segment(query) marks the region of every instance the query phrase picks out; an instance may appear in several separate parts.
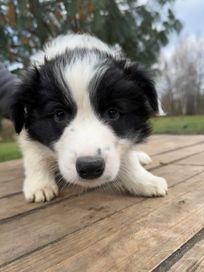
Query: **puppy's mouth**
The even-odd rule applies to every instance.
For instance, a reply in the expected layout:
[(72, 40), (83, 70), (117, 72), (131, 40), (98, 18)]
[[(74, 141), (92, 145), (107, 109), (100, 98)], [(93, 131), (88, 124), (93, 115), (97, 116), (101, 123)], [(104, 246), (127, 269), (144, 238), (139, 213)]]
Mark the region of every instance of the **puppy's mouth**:
[(102, 179), (86, 180), (85, 181), (79, 178), (79, 180), (78, 178), (74, 184), (78, 185), (84, 188), (94, 188), (99, 187), (105, 184), (113, 182), (114, 179), (108, 176), (109, 177), (105, 177)]
[[(113, 176), (106, 174), (101, 176), (97, 178), (84, 178), (84, 175), (83, 178), (78, 175), (71, 175), (73, 174), (68, 175), (64, 173), (65, 174), (61, 173), (60, 172), (60, 176), (63, 178), (63, 182), (68, 184), (73, 185), (79, 186), (83, 188), (95, 188), (99, 187), (108, 183), (112, 183), (115, 179), (116, 178), (115, 175)], [(85, 175), (85, 173), (82, 174)]]

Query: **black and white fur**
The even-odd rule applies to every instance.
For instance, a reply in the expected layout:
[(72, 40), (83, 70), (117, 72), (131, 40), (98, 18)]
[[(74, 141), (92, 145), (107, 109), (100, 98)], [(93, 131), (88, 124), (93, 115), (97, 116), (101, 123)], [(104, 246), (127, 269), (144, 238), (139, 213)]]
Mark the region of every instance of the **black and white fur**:
[[(143, 168), (141, 164), (151, 162), (149, 156), (144, 153), (136, 151), (136, 144), (142, 141), (150, 132), (148, 121), (151, 115), (157, 113), (159, 109), (157, 94), (153, 82), (146, 73), (135, 64), (124, 57), (121, 52), (107, 45), (95, 37), (85, 34), (60, 36), (46, 45), (43, 51), (37, 54), (21, 83), (14, 102), (12, 115), (16, 131), (19, 135), (19, 142), (23, 153), (25, 173), (25, 179), (23, 189), (27, 201), (41, 202), (50, 200), (58, 194), (58, 187), (55, 180), (54, 171), (57, 165), (62, 176), (67, 182), (80, 185), (84, 187), (95, 187), (110, 182), (116, 182), (122, 188), (135, 195), (150, 196), (164, 196), (167, 191), (167, 184), (165, 179), (155, 176)], [(82, 178), (77, 171), (76, 163), (79, 158), (97, 158), (104, 161), (104, 168), (100, 176), (96, 178)]]

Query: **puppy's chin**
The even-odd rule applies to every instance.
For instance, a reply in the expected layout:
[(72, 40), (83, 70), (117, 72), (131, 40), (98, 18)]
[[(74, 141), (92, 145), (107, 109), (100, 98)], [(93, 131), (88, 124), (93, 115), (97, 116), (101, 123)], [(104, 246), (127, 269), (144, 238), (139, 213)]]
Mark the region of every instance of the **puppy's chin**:
[(116, 172), (111, 174), (113, 175), (105, 175), (99, 178), (95, 179), (83, 179), (78, 176), (79, 175), (74, 175), (70, 173), (68, 174), (67, 172), (66, 174), (61, 171), (62, 176), (65, 181), (66, 182), (70, 184), (79, 186), (85, 188), (94, 188), (99, 187), (105, 184), (113, 182), (116, 178), (118, 174), (119, 170), (117, 172), (115, 171)]
[(77, 180), (74, 184), (84, 188), (96, 188), (108, 183), (111, 183), (114, 179), (113, 180), (105, 179), (97, 180), (99, 179), (91, 180), (84, 180), (81, 179)]

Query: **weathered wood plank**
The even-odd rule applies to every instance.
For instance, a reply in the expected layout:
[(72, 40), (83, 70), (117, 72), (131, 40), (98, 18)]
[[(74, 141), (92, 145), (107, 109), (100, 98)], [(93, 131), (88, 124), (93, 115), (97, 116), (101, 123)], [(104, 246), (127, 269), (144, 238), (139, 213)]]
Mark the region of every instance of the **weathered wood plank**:
[(67, 189), (60, 193), (59, 197), (58, 197), (50, 202), (40, 203), (27, 203), (24, 198), (23, 193), (11, 195), (8, 196), (0, 199), (0, 207), (4, 207), (4, 209), (0, 209), (0, 224), (3, 222), (14, 219), (18, 216), (25, 216), (29, 213), (34, 212), (36, 212), (41, 209), (45, 209), (47, 206), (52, 205), (56, 205), (60, 202), (68, 199), (75, 196), (82, 194), (82, 190), (78, 190), (70, 187), (68, 191)]
[(194, 166), (190, 167), (187, 165), (183, 166), (183, 165), (170, 164), (157, 169), (150, 171), (154, 174), (163, 177), (167, 179), (168, 185), (170, 187), (174, 186), (179, 183), (189, 179), (190, 178), (204, 171), (204, 167), (202, 166)]
[(4, 182), (0, 183), (0, 199), (6, 196), (12, 195), (18, 193), (20, 193), (22, 190), (23, 175), (16, 175), (16, 177), (14, 177), (10, 178), (10, 180), (8, 179)]
[(185, 148), (186, 149), (177, 150), (159, 155), (154, 156), (152, 164), (147, 167), (150, 169), (157, 168), (162, 166), (166, 164), (170, 164), (176, 162), (177, 162), (180, 160), (182, 160), (191, 156), (193, 156), (202, 152), (204, 152), (204, 144), (200, 144), (198, 145), (197, 145)]
[(22, 187), (23, 173), (22, 165), (22, 161), (20, 160), (15, 160), (13, 161), (12, 161), (0, 163), (0, 198), (5, 196), (6, 195), (14, 194), (21, 191)]
[[(198, 189), (192, 193), (192, 188), (195, 184), (191, 184), (191, 191), (183, 195), (180, 186), (171, 190), (173, 197), (170, 202), (169, 199), (163, 199), (161, 205), (144, 216), (144, 211), (154, 204), (152, 200), (141, 202), (139, 209), (143, 208), (140, 214), (136, 211), (136, 207), (131, 207), (121, 212), (121, 216), (126, 220), (125, 227), (118, 219), (118, 214), (112, 217), (117, 218), (114, 223), (102, 221), (101, 224), (111, 226), (120, 226), (120, 230), (117, 231), (89, 247), (69, 258), (65, 257), (63, 262), (49, 268), (49, 271), (80, 271), (109, 271), (151, 271), (161, 260), (165, 258), (194, 234), (204, 225), (204, 205), (202, 197), (204, 190), (204, 185), (200, 178), (199, 182), (194, 181)], [(175, 197), (179, 189), (181, 194), (179, 200)], [(137, 220), (136, 223), (133, 219)]]
[(12, 161), (8, 162), (0, 163), (0, 186), (8, 181), (9, 181), (16, 178), (20, 176), (23, 176), (22, 161), (20, 160), (15, 160), (17, 161)]
[(188, 251), (175, 265), (173, 265), (169, 272), (179, 272), (183, 271), (194, 272), (203, 272), (204, 270), (204, 239), (203, 239), (196, 244), (195, 244), (193, 248)]
[(204, 166), (204, 152), (196, 155), (183, 160), (181, 160), (176, 164), (185, 165), (200, 165)]
[(152, 135), (148, 140), (147, 138), (147, 142), (139, 146), (140, 149), (146, 152), (152, 156), (156, 155), (161, 153), (170, 152), (178, 148), (181, 149), (185, 148), (192, 145), (196, 145), (199, 144), (204, 141), (203, 136), (204, 135), (192, 135), (194, 136), (188, 135), (184, 135), (180, 136), (176, 135)]
[[(19, 214), (25, 214), (36, 209), (39, 210), (42, 206), (44, 209), (46, 205), (49, 205), (49, 203), (37, 203), (39, 204), (29, 203), (31, 204), (26, 203), (22, 194), (17, 194), (19, 195), (15, 195), (8, 197), (7, 197), (0, 199), (0, 207), (5, 207), (5, 209), (0, 209), (0, 222), (11, 217), (15, 217)], [(204, 167), (200, 166), (193, 166), (189, 168), (188, 166), (172, 165), (168, 165), (170, 166), (165, 166), (159, 169), (154, 170), (153, 172), (155, 175), (159, 175), (168, 179), (169, 186), (171, 186), (181, 182), (201, 172), (202, 171), (204, 171)], [(62, 192), (58, 198), (54, 201), (50, 202), (54, 205), (56, 204), (60, 201), (63, 200), (75, 195), (79, 194), (79, 191), (70, 188), (65, 191), (67, 192)]]
[[(0, 239), (1, 243), (0, 252), (0, 264), (7, 262), (29, 252), (37, 249), (38, 248), (63, 237), (63, 236), (76, 231), (101, 219), (114, 213), (119, 210), (139, 202), (142, 199), (128, 196), (115, 195), (115, 197), (111, 194), (107, 194), (100, 195), (96, 192), (89, 192), (89, 193), (73, 198), (69, 199), (66, 201), (58, 203), (58, 205), (50, 205), (45, 209), (38, 210), (24, 217), (17, 218), (13, 221), (0, 224)], [(21, 245), (23, 240), (23, 246)], [(26, 241), (30, 241), (27, 244)]]
[[(23, 173), (20, 161), (0, 164), (0, 197), (11, 193), (11, 196), (0, 200), (0, 207), (3, 207), (4, 211), (0, 210), (0, 216), (3, 221), (0, 225), (0, 263), (12, 262), (6, 266), (2, 267), (0, 271), (46, 271), (93, 271), (125, 271), (148, 271), (159, 264), (162, 260), (166, 258), (188, 239), (197, 232), (203, 223), (203, 203), (201, 203), (201, 194), (204, 194), (202, 181), (204, 174), (197, 175), (203, 170), (202, 166), (189, 166), (189, 161), (185, 166), (172, 164), (179, 164), (179, 160), (183, 161), (183, 157), (189, 157), (192, 163), (198, 155), (192, 155), (204, 151), (204, 144), (198, 143), (203, 140), (203, 136), (194, 136), (183, 137), (171, 136), (154, 136), (143, 149), (154, 155), (154, 163), (150, 167), (162, 167), (154, 170), (154, 173), (165, 177), (169, 180), (169, 184), (174, 186), (167, 197), (163, 199), (144, 199), (98, 192), (90, 192), (82, 196), (63, 195), (62, 199), (51, 204), (31, 205), (25, 203), (21, 195), (15, 195), (21, 188)], [(166, 162), (169, 166), (163, 166)]]
[[(29, 235), (25, 235), (29, 230), (32, 231), (32, 240), (29, 245), (25, 244), (27, 255), (3, 267), (1, 271), (47, 271), (84, 271), (150, 271), (196, 233), (204, 223), (204, 204), (203, 200), (204, 186), (203, 180), (204, 174), (200, 174), (189, 180), (171, 188), (168, 196), (164, 198), (146, 199), (138, 203), (134, 202), (135, 198), (121, 198), (110, 196), (109, 200), (105, 194), (105, 199), (99, 199), (95, 192), (87, 195), (80, 199), (70, 202), (65, 214), (59, 216), (53, 209), (52, 216), (49, 214), (43, 216), (43, 222), (39, 223), (39, 213), (32, 218), (33, 225), (26, 222), (18, 222), (24, 229), (24, 240), (29, 241)], [(57, 236), (55, 232), (62, 234), (62, 228), (68, 229), (64, 238), (34, 252), (30, 254), (27, 253), (33, 248), (33, 239), (37, 239), (36, 232), (38, 226), (38, 247), (42, 246), (41, 240), (45, 238), (45, 230), (48, 236)], [(12, 260), (7, 253), (14, 257), (14, 253), (20, 257), (19, 244), (22, 239), (22, 230), (14, 231), (13, 237), (17, 237), (16, 246), (9, 242), (8, 235), (4, 236), (9, 244), (0, 255), (6, 257), (4, 261)], [(104, 220), (91, 220), (89, 212), (91, 203), (93, 211), (92, 216), (99, 218), (101, 214), (100, 205), (108, 205), (108, 209), (112, 209), (112, 213), (104, 214)], [(61, 218), (67, 216), (71, 220), (67, 223), (66, 217), (62, 223)], [(53, 230), (53, 226), (60, 220), (58, 227)], [(76, 206), (81, 207), (80, 213), (77, 212)], [(81, 228), (75, 228), (80, 223), (82, 223)], [(2, 230), (5, 235), (6, 229)], [(128, 202), (128, 206), (123, 204)], [(117, 211), (114, 206), (118, 206)], [(47, 238), (47, 242), (52, 239)], [(47, 220), (51, 216), (51, 220)]]
[(8, 172), (7, 171), (18, 168), (22, 166), (22, 160), (11, 160), (13, 161), (9, 161), (0, 163), (0, 173), (3, 173), (4, 171)]

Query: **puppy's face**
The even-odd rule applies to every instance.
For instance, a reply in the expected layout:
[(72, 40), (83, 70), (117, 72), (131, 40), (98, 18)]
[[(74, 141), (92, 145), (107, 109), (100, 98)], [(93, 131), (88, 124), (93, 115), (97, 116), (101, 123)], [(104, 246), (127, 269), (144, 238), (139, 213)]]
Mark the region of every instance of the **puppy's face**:
[(28, 71), (15, 98), (13, 109), (13, 117), (16, 130), (19, 134), (24, 127), (31, 140), (38, 142), (48, 147), (55, 153), (60, 171), (66, 181), (88, 187), (94, 187), (113, 180), (117, 177), (123, 155), (136, 143), (142, 141), (149, 133), (148, 120), (151, 114), (158, 111), (157, 97), (153, 83), (136, 65), (123, 60), (117, 61), (113, 57), (95, 50), (73, 50), (44, 63), (39, 67)]

